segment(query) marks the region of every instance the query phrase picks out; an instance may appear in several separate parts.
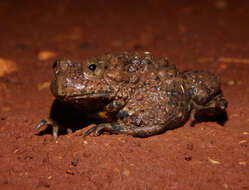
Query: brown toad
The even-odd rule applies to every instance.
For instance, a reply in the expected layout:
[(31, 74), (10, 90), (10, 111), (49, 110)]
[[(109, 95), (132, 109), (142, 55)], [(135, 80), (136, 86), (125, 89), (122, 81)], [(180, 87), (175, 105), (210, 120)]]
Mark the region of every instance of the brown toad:
[[(86, 60), (82, 62), (73, 62), (67, 59), (63, 59), (55, 62), (54, 66), (54, 79), (51, 85), (51, 90), (54, 96), (62, 103), (76, 108), (84, 117), (87, 115), (101, 122), (87, 131), (85, 137), (91, 133), (96, 136), (105, 131), (113, 133), (128, 134), (134, 136), (145, 137), (160, 133), (168, 129), (179, 127), (185, 123), (189, 118), (194, 122), (197, 114), (205, 109), (208, 114), (212, 113), (216, 114), (218, 109), (218, 111), (224, 111), (227, 106), (227, 102), (224, 98), (220, 88), (220, 81), (214, 74), (202, 71), (188, 71), (182, 72), (178, 71), (174, 65), (169, 64), (167, 58), (153, 58), (149, 52), (143, 54), (131, 53), (124, 53), (106, 54)], [(54, 139), (58, 134), (59, 124), (50, 118), (41, 121), (36, 127), (38, 129), (46, 124), (52, 125)]]

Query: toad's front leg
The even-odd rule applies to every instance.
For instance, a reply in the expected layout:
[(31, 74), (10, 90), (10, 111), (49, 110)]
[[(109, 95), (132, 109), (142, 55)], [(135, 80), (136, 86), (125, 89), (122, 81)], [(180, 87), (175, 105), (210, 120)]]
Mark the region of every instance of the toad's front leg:
[[(52, 126), (53, 134), (54, 139), (57, 139), (59, 130), (59, 124), (57, 122), (50, 118), (47, 118), (42, 120), (36, 125), (35, 129), (39, 129), (44, 126), (47, 125), (48, 125)], [(67, 128), (67, 133), (72, 133), (72, 129), (71, 128)]]

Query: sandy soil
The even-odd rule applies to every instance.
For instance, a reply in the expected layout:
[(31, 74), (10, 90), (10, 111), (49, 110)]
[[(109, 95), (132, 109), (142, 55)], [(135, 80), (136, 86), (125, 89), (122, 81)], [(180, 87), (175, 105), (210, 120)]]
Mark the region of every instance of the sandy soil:
[[(0, 128), (0, 189), (61, 189), (166, 189), (224, 189), (241, 190), (249, 189), (249, 87), (249, 24), (249, 1), (210, 0), (205, 2), (189, 1), (125, 1), (121, 3), (117, 1), (73, 2), (68, 0), (52, 1), (13, 1), (0, 1)], [(33, 128), (40, 120), (48, 115), (54, 99), (49, 90), (49, 82), (52, 76), (51, 66), (56, 58), (66, 57), (77, 60), (109, 51), (150, 51), (156, 56), (165, 56), (180, 69), (200, 69), (213, 72), (221, 77), (223, 92), (229, 103), (227, 111), (228, 120), (223, 127), (214, 122), (203, 122), (189, 128), (189, 122), (183, 127), (149, 138), (134, 138), (130, 136), (104, 134), (98, 137), (89, 137), (85, 143), (81, 135), (89, 128), (83, 128), (69, 135), (60, 135), (56, 144), (50, 132), (41, 134)]]

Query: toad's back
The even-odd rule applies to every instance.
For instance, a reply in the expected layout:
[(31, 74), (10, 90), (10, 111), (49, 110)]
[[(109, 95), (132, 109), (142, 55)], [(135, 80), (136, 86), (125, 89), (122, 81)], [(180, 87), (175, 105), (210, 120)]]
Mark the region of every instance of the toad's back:
[(151, 64), (141, 66), (139, 71), (136, 74), (139, 79), (137, 80), (136, 84), (127, 84), (126, 88), (128, 88), (132, 92), (127, 103), (119, 112), (126, 112), (129, 117), (123, 118), (122, 123), (125, 123), (126, 132), (127, 134), (129, 130), (133, 136), (147, 136), (159, 133), (168, 129), (178, 127), (186, 121), (189, 117), (190, 111), (191, 109), (190, 98), (185, 91), (183, 74), (178, 71), (174, 66), (168, 64), (167, 59), (162, 58), (155, 60), (152, 59)]

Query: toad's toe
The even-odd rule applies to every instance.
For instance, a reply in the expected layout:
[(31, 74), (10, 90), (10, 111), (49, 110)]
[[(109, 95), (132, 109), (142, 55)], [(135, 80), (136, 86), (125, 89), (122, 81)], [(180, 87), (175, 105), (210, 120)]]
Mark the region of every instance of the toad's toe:
[(39, 129), (46, 125), (48, 125), (52, 126), (53, 131), (53, 135), (54, 139), (56, 139), (58, 135), (59, 127), (58, 123), (52, 119), (51, 118), (47, 118), (42, 120), (36, 125), (35, 129)]
[(91, 134), (92, 132), (93, 134), (93, 136), (98, 136), (105, 131), (107, 131), (111, 133), (119, 133), (121, 130), (121, 126), (117, 123), (102, 123), (104, 124), (100, 124), (93, 127), (88, 130), (84, 135), (84, 137), (85, 137)]

